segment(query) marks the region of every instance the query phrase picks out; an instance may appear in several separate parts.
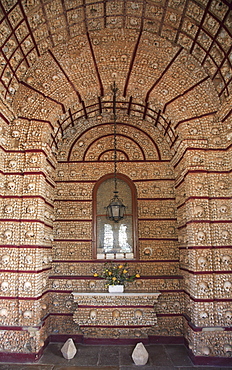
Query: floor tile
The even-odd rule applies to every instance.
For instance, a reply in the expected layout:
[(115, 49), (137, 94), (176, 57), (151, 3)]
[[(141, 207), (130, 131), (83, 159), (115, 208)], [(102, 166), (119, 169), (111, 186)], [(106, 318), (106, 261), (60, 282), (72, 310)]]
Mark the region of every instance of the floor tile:
[(193, 366), (193, 364), (188, 355), (186, 348), (182, 345), (165, 345), (165, 350), (173, 365), (176, 366)]

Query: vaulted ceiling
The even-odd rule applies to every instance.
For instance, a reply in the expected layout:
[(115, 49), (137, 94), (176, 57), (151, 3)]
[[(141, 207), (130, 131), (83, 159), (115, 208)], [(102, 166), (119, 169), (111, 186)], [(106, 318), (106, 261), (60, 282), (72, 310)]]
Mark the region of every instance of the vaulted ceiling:
[(106, 1), (70, 0), (0, 0), (1, 20), (0, 34), (1, 42), (1, 52), (0, 57), (1, 75), (0, 90), (2, 101), (13, 110), (15, 117), (29, 120), (48, 121), (52, 128), (51, 145), (58, 145), (59, 140), (65, 136), (65, 132), (75, 126), (78, 121), (80, 126), (86, 119), (112, 113), (112, 84), (116, 82), (117, 89), (116, 109), (119, 114), (124, 113), (149, 121), (162, 130), (171, 146), (176, 142), (178, 135), (178, 128), (181, 122), (195, 120), (199, 125), (213, 118), (223, 105), (230, 100), (232, 81), (232, 6), (230, 0), (110, 0)]

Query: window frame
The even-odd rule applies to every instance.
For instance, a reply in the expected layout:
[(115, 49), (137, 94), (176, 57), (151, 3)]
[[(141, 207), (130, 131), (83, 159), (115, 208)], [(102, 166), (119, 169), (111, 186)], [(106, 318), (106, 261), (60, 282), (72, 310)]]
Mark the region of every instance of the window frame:
[[(134, 255), (133, 260), (136, 260), (138, 257), (138, 225), (137, 202), (137, 190), (132, 180), (127, 176), (117, 172), (117, 178), (125, 182), (129, 187), (131, 191), (132, 211), (132, 223), (133, 247), (134, 245), (133, 252)], [(97, 259), (97, 192), (100, 185), (105, 181), (109, 179), (114, 178), (114, 173), (110, 173), (103, 176), (98, 180), (94, 186), (92, 196), (93, 213), (92, 222), (92, 253), (93, 259)], [(106, 202), (106, 207), (110, 201), (110, 197)], [(125, 258), (125, 260), (131, 260), (126, 258)], [(113, 195), (113, 190), (112, 193)]]

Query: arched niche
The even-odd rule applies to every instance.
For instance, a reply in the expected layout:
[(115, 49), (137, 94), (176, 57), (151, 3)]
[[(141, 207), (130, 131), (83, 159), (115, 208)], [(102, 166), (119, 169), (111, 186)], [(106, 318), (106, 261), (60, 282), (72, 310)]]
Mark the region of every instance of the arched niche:
[(117, 187), (119, 194), (119, 198), (123, 199), (124, 204), (126, 207), (125, 217), (120, 221), (116, 223), (107, 219), (105, 206), (106, 208), (113, 197), (114, 187), (114, 175), (113, 173), (103, 176), (95, 185), (93, 191), (93, 234), (92, 238), (93, 244), (93, 259), (137, 259), (137, 192), (134, 183), (126, 176), (122, 174), (117, 174)]

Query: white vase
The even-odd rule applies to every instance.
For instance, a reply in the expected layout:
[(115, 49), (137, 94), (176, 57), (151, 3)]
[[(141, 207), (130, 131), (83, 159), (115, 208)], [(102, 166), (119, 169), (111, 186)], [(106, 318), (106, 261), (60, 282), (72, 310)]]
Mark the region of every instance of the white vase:
[(124, 285), (109, 285), (108, 288), (109, 293), (120, 293), (124, 292)]

